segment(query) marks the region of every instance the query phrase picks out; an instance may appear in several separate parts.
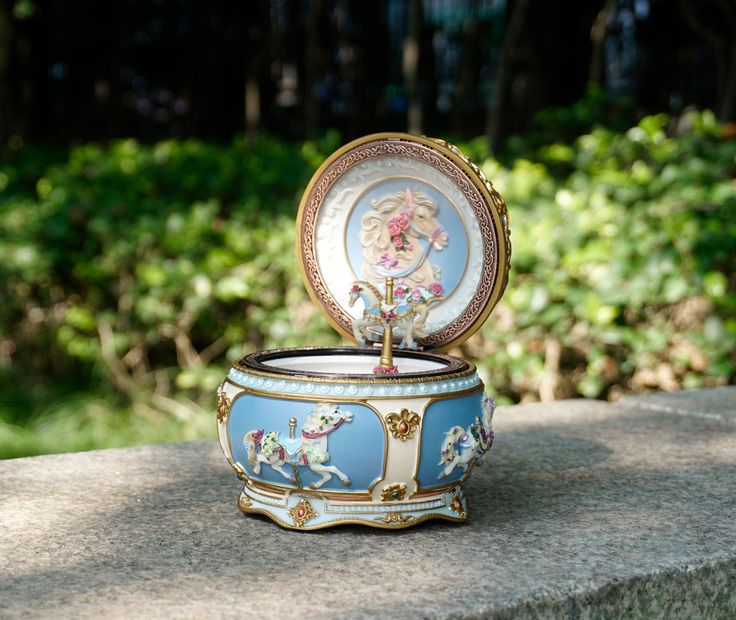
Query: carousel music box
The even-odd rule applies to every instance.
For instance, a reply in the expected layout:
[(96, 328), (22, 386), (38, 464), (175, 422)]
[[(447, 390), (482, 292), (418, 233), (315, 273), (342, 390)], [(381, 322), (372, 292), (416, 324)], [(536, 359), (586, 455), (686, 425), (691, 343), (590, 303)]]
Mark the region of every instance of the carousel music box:
[(461, 487), (475, 466), (480, 464), (493, 443), (492, 419), (494, 406), (471, 362), (442, 353), (464, 341), (481, 326), (504, 291), (508, 275), (510, 248), (506, 206), (489, 181), (457, 148), (443, 141), (400, 134), (377, 134), (358, 139), (335, 152), (314, 175), (303, 196), (298, 214), (297, 257), (308, 293), (336, 330), (356, 343), (355, 347), (269, 350), (250, 354), (235, 364), (218, 390), (217, 417), (218, 437), (226, 457), (244, 484), (237, 503), (242, 512), (265, 514), (283, 527), (305, 530), (355, 523), (384, 528), (404, 528), (432, 518), (467, 521), (469, 508)]

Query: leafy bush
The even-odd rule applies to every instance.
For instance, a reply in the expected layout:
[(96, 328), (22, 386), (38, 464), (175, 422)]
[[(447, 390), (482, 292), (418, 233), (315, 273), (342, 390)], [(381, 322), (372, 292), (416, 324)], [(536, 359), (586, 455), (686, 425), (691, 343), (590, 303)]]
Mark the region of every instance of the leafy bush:
[[(336, 135), (328, 135), (321, 144), (291, 145), (265, 138), (252, 145), (239, 140), (225, 147), (192, 142), (165, 142), (148, 148), (128, 139), (104, 148), (92, 144), (73, 149), (66, 159), (39, 171), (28, 154), (0, 168), (0, 293), (4, 300), (0, 308), (0, 373), (9, 389), (2, 389), (2, 417), (8, 424), (28, 425), (38, 418), (38, 408), (63, 416), (76, 407), (76, 390), (98, 390), (113, 409), (131, 402), (154, 438), (169, 437), (152, 432), (163, 414), (190, 426), (199, 424), (200, 404), (208, 404), (229, 360), (263, 346), (291, 346), (311, 342), (334, 343), (337, 339), (309, 302), (294, 264), (294, 219), (300, 194), (317, 165), (339, 144)], [(62, 444), (79, 446), (75, 433), (69, 432)], [(20, 442), (16, 429), (8, 434)], [(135, 441), (146, 441), (144, 432)]]
[[(263, 137), (252, 144), (237, 140), (227, 146), (171, 141), (148, 147), (129, 141), (77, 147), (66, 155), (26, 150), (0, 167), (0, 378), (5, 382), (0, 399), (0, 456), (210, 435), (211, 397), (231, 360), (258, 348), (336, 343), (338, 338), (306, 297), (294, 259), (294, 221), (299, 197), (313, 171), (340, 140), (331, 133), (321, 143), (287, 144)], [(576, 396), (614, 398), (624, 391), (719, 385), (733, 380), (736, 367), (736, 226), (735, 143), (723, 140), (711, 113), (690, 114), (674, 128), (666, 116), (649, 117), (622, 134), (598, 128), (569, 144), (526, 145), (527, 155), (505, 166), (490, 157), (480, 139), (464, 145), (498, 187), (510, 207), (514, 252), (509, 290), (487, 325), (458, 352), (476, 360), (494, 392), (507, 401)], [(118, 426), (105, 434), (100, 417)]]
[(713, 114), (706, 112), (681, 118), (678, 136), (666, 133), (670, 120), (664, 115), (648, 117), (622, 135), (600, 128), (578, 138), (573, 145), (551, 143), (506, 169), (491, 159), (482, 166), (510, 206), (514, 252), (510, 285), (501, 306), (466, 352), (480, 359), (492, 385), (513, 400), (576, 396), (616, 398), (623, 392), (652, 388), (668, 390), (725, 384), (735, 378), (736, 359), (736, 142), (723, 140)]

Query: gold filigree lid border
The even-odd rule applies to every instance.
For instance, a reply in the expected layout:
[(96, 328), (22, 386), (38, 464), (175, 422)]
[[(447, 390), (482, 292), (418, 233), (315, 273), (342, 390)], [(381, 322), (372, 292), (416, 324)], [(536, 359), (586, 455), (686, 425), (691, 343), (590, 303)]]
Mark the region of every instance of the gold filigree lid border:
[[(446, 351), (464, 341), (479, 329), (501, 297), (507, 284), (511, 248), (506, 205), (491, 183), (475, 165), (454, 146), (441, 140), (398, 133), (381, 133), (363, 137), (344, 146), (331, 155), (315, 173), (303, 194), (298, 213), (296, 244), (297, 258), (306, 288), (310, 296), (336, 330), (350, 340), (355, 341), (351, 325), (353, 318), (335, 297), (348, 293), (330, 287), (320, 269), (318, 258), (318, 243), (320, 214), (329, 193), (336, 183), (358, 165), (382, 158), (397, 157), (427, 165), (452, 182), (467, 203), (482, 240), (482, 265), (472, 297), (446, 324), (416, 339), (418, 344), (426, 350)], [(467, 230), (469, 223), (462, 221)]]

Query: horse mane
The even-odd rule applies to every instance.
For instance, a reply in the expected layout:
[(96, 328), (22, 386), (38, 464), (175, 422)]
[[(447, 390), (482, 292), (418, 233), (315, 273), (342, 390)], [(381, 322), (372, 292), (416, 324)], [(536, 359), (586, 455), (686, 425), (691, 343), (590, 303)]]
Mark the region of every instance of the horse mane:
[(382, 295), (379, 289), (372, 283), (368, 281), (364, 280), (358, 280), (357, 283), (362, 285), (371, 290), (371, 291), (376, 297), (379, 302), (382, 298)]
[(486, 394), (483, 395), (482, 402), (482, 406), (483, 416), (482, 421), (484, 426), (491, 428), (492, 421), (495, 410), (495, 403), (494, 399)]
[(248, 451), (247, 456), (249, 462), (251, 466), (255, 465), (257, 456), (256, 447), (256, 441), (259, 441), (253, 436), (258, 434), (263, 435), (263, 431), (259, 429), (254, 429), (247, 432), (244, 437), (244, 444), (247, 448)]

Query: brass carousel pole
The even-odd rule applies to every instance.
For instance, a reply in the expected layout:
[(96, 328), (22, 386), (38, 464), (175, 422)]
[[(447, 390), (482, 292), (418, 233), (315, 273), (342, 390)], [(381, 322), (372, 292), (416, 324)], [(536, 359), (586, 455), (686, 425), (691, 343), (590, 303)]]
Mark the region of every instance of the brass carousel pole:
[[(296, 426), (297, 424), (297, 420), (294, 416), (289, 419), (289, 438), (292, 439), (295, 437)], [(294, 475), (294, 479), (297, 486), (300, 490), (302, 488), (302, 484), (299, 473), (298, 468), (296, 464), (292, 464), (292, 468)]]
[(383, 321), (384, 325), (384, 329), (382, 339), (382, 346), (379, 366), (381, 374), (393, 374), (397, 372), (397, 368), (394, 366), (393, 357), (393, 337), (391, 320), (388, 315), (394, 312), (393, 307), (394, 303), (393, 294), (393, 290), (394, 282), (392, 277), (387, 277), (385, 284), (385, 296), (386, 316)]

